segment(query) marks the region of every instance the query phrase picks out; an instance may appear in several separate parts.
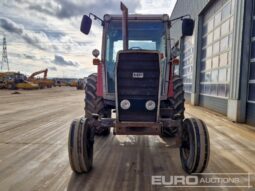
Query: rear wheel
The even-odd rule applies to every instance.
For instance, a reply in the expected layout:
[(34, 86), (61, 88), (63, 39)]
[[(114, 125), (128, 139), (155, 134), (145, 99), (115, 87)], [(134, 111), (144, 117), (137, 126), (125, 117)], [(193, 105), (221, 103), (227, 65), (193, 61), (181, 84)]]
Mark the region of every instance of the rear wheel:
[(185, 119), (183, 123), (181, 141), (180, 151), (180, 155), (182, 166), (185, 171), (186, 172), (190, 174), (193, 173), (200, 173), (204, 171), (208, 165), (210, 153), (210, 143), (209, 136), (207, 128), (205, 124), (202, 120), (198, 119), (194, 119), (193, 118), (189, 119)]
[[(175, 76), (173, 79), (174, 92), (174, 96), (173, 97), (169, 97), (162, 105), (163, 108), (171, 108), (173, 112), (166, 115), (162, 113), (161, 112), (161, 117), (164, 118), (171, 118), (177, 120), (177, 119), (182, 120), (184, 119), (185, 103), (183, 87), (183, 80), (179, 76)], [(162, 136), (167, 137), (171, 137), (175, 135), (177, 131), (177, 127), (171, 127), (171, 128), (162, 126)]]
[(172, 106), (174, 109), (174, 119), (184, 119), (185, 103), (184, 95), (183, 84), (183, 79), (178, 76), (177, 76), (173, 78), (174, 92), (174, 97), (170, 97), (169, 100), (170, 101)]
[(81, 118), (73, 121), (70, 128), (69, 135), (68, 144), (69, 160), (72, 170), (77, 173), (85, 173), (90, 171), (92, 167), (93, 161), (93, 145), (94, 143), (92, 129), (88, 126), (86, 118)]
[[(98, 97), (96, 93), (97, 89), (97, 74), (95, 73), (88, 76), (87, 81), (85, 88), (85, 96), (86, 96), (84, 100), (85, 102), (85, 117), (88, 118), (92, 118), (92, 114), (98, 114), (102, 117), (106, 118), (110, 118), (111, 116), (111, 110), (105, 108), (104, 102), (102, 97)], [(110, 127), (102, 132), (96, 131), (95, 133), (99, 135), (109, 135), (110, 131)]]

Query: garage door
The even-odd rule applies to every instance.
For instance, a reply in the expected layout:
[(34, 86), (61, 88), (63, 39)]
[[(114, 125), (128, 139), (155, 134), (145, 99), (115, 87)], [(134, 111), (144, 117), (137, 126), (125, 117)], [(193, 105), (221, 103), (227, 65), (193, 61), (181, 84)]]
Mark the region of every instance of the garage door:
[(194, 43), (194, 36), (189, 36), (191, 37), (185, 37), (183, 41), (184, 44), (183, 49), (183, 61), (182, 59), (183, 67), (182, 71), (184, 86), (185, 96), (185, 100), (189, 102), (191, 101), (192, 83), (193, 64)]
[(221, 113), (226, 114), (227, 113), (227, 109), (229, 90), (230, 70), (230, 66), (232, 63), (231, 58), (231, 54), (233, 26), (233, 19), (234, 1), (228, 0), (219, 0), (214, 3), (204, 14), (203, 20), (202, 39), (202, 45), (200, 67), (200, 105), (211, 109)]
[(253, 19), (252, 28), (251, 35), (252, 33), (251, 40), (251, 49), (250, 56), (251, 54), (250, 65), (250, 71), (248, 89), (248, 94), (247, 113), (247, 122), (253, 125), (255, 125), (255, 3), (253, 0)]

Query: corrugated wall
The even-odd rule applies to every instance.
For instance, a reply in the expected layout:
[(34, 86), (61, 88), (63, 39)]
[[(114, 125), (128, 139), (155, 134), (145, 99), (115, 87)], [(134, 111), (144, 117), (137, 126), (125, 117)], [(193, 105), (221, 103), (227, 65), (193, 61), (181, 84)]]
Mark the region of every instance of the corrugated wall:
[(200, 95), (200, 106), (206, 107), (207, 108), (218, 112), (226, 115), (228, 106), (228, 100), (226, 99), (221, 99), (214, 97), (204, 96)]
[(252, 103), (249, 104), (248, 102), (247, 107), (247, 123), (253, 125), (255, 125), (255, 104), (250, 104)]
[(247, 113), (246, 111), (247, 117), (247, 123), (254, 125), (255, 125), (255, 102), (254, 104), (255, 98), (255, 74), (254, 76), (255, 70), (255, 1), (253, 0), (252, 5), (253, 8), (252, 13), (252, 27), (250, 37), (251, 44), (250, 45), (250, 74), (249, 85), (249, 89), (248, 98), (249, 102), (247, 102)]

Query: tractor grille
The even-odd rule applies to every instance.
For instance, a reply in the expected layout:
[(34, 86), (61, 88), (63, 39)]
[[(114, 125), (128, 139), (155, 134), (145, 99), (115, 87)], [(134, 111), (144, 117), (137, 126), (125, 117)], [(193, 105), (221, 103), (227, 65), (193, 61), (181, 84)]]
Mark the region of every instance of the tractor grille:
[[(155, 122), (157, 119), (157, 112), (158, 100), (160, 73), (159, 58), (158, 53), (154, 52), (134, 51), (124, 51), (119, 53), (119, 57), (117, 67), (117, 89), (118, 103), (119, 121), (132, 121), (151, 122)], [(148, 111), (145, 106), (146, 101), (152, 100), (156, 102), (156, 107), (153, 111)], [(124, 111), (120, 106), (120, 102), (125, 99), (129, 100), (131, 104), (130, 108)]]

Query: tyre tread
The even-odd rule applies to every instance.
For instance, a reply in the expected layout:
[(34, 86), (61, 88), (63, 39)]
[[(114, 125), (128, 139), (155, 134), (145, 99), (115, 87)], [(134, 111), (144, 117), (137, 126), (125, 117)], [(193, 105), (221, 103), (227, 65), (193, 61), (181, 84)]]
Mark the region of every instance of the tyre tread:
[[(204, 171), (208, 165), (209, 161), (210, 151), (210, 142), (208, 130), (205, 124), (202, 120), (196, 118), (193, 118), (189, 119), (185, 119), (184, 122), (184, 128), (187, 128), (187, 131), (191, 133), (194, 137), (192, 150), (193, 154), (194, 157), (186, 159), (182, 156), (182, 151), (180, 147), (180, 152), (183, 169), (189, 174), (194, 173), (200, 173)], [(190, 166), (186, 165), (188, 160), (192, 160)]]

